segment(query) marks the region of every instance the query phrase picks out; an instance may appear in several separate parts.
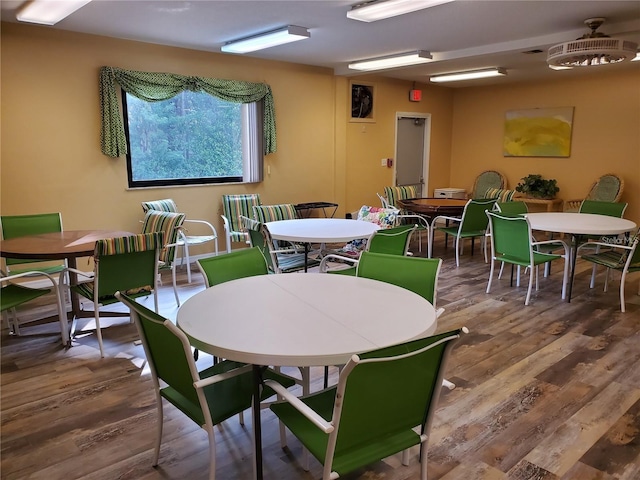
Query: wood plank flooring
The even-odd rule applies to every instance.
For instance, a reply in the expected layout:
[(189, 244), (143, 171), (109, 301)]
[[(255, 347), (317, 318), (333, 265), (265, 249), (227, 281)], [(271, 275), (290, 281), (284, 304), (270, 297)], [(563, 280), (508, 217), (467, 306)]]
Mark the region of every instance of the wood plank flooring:
[[(602, 271), (595, 289), (589, 290), (590, 267), (579, 260), (571, 304), (560, 300), (561, 265), (554, 264), (550, 278), (540, 278), (540, 290), (532, 295), (531, 306), (523, 306), (528, 276), (524, 275), (521, 287), (510, 287), (506, 268), (503, 280), (495, 281), (490, 295), (485, 293), (489, 269), (477, 247), (474, 257), (466, 247), (458, 269), (450, 246), (446, 251), (440, 239), (433, 252), (444, 259), (438, 287), (437, 305), (446, 308), (438, 323), (438, 332), (465, 325), (471, 330), (456, 347), (445, 374), (458, 388), (443, 391), (432, 430), (427, 457), (430, 480), (640, 480), (640, 302), (637, 273), (627, 280), (627, 313), (620, 313), (618, 289), (619, 275), (615, 275), (608, 292), (602, 292)], [(101, 360), (94, 332), (78, 335), (69, 351), (61, 348), (55, 322), (23, 327), (21, 337), (11, 337), (3, 325), (1, 357), (0, 479), (91, 479), (195, 480), (208, 478), (209, 457), (206, 434), (170, 405), (166, 405), (163, 442), (158, 468), (150, 466), (157, 416), (148, 367), (134, 327), (121, 318), (103, 330), (107, 357)], [(312, 458), (310, 472), (303, 471), (300, 444), (289, 434), (287, 450), (280, 449), (276, 419), (268, 410), (263, 412), (264, 472), (267, 480), (308, 480), (321, 478), (321, 466)], [(251, 416), (246, 414), (244, 427), (234, 417), (216, 428), (218, 480), (248, 480), (252, 474)], [(403, 467), (397, 455), (343, 478), (350, 480), (399, 480), (420, 478), (416, 449), (409, 465)], [(173, 319), (177, 310), (168, 276), (161, 291), (161, 312)], [(198, 273), (190, 286), (181, 270), (179, 290), (182, 301), (205, 287)], [(320, 388), (323, 368), (313, 368), (313, 390)], [(23, 311), (23, 315), (41, 315), (47, 306)], [(212, 358), (202, 353), (198, 364), (209, 365)]]

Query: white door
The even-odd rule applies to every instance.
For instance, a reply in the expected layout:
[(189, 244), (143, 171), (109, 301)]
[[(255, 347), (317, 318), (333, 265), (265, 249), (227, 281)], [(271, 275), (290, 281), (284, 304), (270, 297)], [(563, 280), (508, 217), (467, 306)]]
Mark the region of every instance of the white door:
[(396, 138), (395, 173), (395, 185), (399, 186), (410, 185), (418, 185), (423, 197), (427, 196), (426, 186), (428, 182), (430, 119), (430, 114), (412, 113), (403, 113), (397, 113)]

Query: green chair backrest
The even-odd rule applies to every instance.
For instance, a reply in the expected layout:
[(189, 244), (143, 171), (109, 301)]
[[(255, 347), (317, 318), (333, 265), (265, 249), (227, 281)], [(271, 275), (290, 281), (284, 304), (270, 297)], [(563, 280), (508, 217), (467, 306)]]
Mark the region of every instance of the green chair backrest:
[(276, 271), (271, 254), (271, 250), (264, 235), (262, 227), (262, 223), (244, 216), (240, 216), (242, 228), (246, 230), (248, 234), (250, 246), (258, 248), (266, 262), (269, 271), (275, 272)]
[(261, 202), (259, 194), (235, 194), (233, 195), (222, 195), (223, 214), (229, 221), (231, 230), (236, 232), (243, 231), (239, 216), (244, 216), (249, 218), (253, 217), (253, 206), (261, 206)]
[[(50, 233), (62, 232), (62, 221), (60, 213), (46, 213), (42, 214), (1, 216), (0, 223), (2, 230), (2, 239), (8, 239), (31, 235)], [(11, 265), (26, 264), (40, 262), (46, 262), (51, 263), (51, 260), (29, 259), (18, 259), (6, 258), (6, 264), (9, 270)], [(62, 262), (54, 269), (61, 269), (64, 265)]]
[(471, 194), (471, 198), (482, 198), (489, 188), (504, 189), (506, 186), (503, 175), (496, 171), (485, 171), (478, 175), (475, 181), (472, 193)]
[(131, 309), (132, 317), (137, 326), (154, 379), (159, 379), (188, 400), (192, 406), (192, 410), (189, 416), (200, 425), (204, 425), (205, 421), (196, 390), (193, 384), (198, 378), (197, 371), (193, 361), (190, 344), (185, 334), (169, 320), (144, 307), (128, 296), (120, 293), (119, 299)]
[(365, 251), (361, 255), (356, 272), (356, 276), (377, 280), (396, 285), (414, 292), (424, 298), (435, 306), (437, 286), (437, 282), (442, 260), (438, 258), (426, 258), (374, 253)]
[(402, 200), (412, 198), (416, 198), (419, 196), (418, 191), (418, 186), (414, 185), (410, 185), (406, 186), (390, 186), (384, 187), (384, 194), (386, 198), (388, 205), (395, 208), (399, 209), (401, 208), (397, 203), (398, 200)]
[(209, 287), (235, 279), (259, 275), (263, 275), (268, 274), (268, 267), (265, 259), (259, 247), (252, 247), (252, 248), (233, 251), (229, 253), (197, 260), (198, 265), (206, 280), (207, 287)]
[(531, 263), (531, 229), (527, 218), (522, 216), (513, 216), (503, 215), (487, 211), (486, 214), (490, 223), (492, 238), (492, 244), (495, 255), (498, 260), (503, 257), (527, 264)]
[(487, 210), (491, 211), (495, 203), (495, 199), (470, 199), (465, 206), (459, 228), (459, 232), (463, 233), (468, 232), (473, 232), (486, 230), (488, 223), (488, 219), (485, 213)]
[(265, 223), (273, 221), (296, 219), (297, 218), (297, 212), (293, 204), (279, 204), (277, 205), (259, 205), (253, 206), (253, 218), (261, 223)]
[(175, 245), (178, 239), (179, 231), (183, 224), (185, 219), (185, 214), (181, 213), (166, 212), (153, 210), (148, 210), (143, 221), (142, 234), (163, 232), (164, 236), (164, 243), (160, 255), (159, 260), (167, 266), (171, 265), (175, 256)]
[(626, 203), (608, 202), (604, 201), (584, 200), (581, 204), (579, 211), (579, 213), (587, 213), (603, 215), (622, 218), (628, 204)]
[(340, 375), (333, 415), (334, 431), (330, 436), (327, 451), (331, 452), (333, 441), (335, 446), (331, 470), (343, 474), (420, 443), (419, 435), (411, 429), (420, 426), (423, 433), (428, 433), (442, 384), (443, 368), (454, 341), (460, 337), (460, 331), (452, 331), (359, 355), (357, 360), (350, 360)]
[(417, 229), (416, 225), (404, 225), (386, 229), (381, 229), (375, 232), (369, 239), (367, 243), (367, 251), (378, 253), (396, 255), (406, 255), (408, 250), (412, 234)]
[(164, 199), (160, 200), (143, 202), (141, 203), (144, 214), (151, 210), (155, 211), (166, 212), (171, 212), (173, 213), (178, 212), (177, 205), (173, 199)]
[(95, 281), (97, 288), (98, 299), (113, 297), (116, 291), (128, 292), (134, 295), (150, 292), (154, 288), (156, 279), (159, 252), (163, 244), (163, 232), (144, 234), (98, 240), (94, 251), (95, 273)]
[(510, 201), (506, 202), (497, 202), (495, 205), (496, 210), (500, 213), (513, 215), (520, 214), (524, 214), (528, 213), (528, 208), (526, 203), (522, 201)]
[(609, 202), (617, 202), (621, 195), (624, 183), (618, 175), (610, 174), (605, 174), (598, 179), (594, 184), (586, 199), (591, 200)]

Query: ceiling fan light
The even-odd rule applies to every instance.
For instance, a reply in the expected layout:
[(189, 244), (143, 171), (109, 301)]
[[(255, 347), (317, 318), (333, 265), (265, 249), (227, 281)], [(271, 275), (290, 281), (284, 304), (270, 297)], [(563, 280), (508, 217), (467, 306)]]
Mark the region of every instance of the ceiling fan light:
[(348, 68), (355, 70), (367, 71), (401, 67), (425, 63), (432, 61), (432, 56), (429, 51), (420, 50), (416, 51), (364, 60), (355, 62), (349, 64)]
[(222, 52), (231, 53), (237, 53), (241, 54), (272, 47), (305, 39), (310, 37), (310, 33), (306, 27), (290, 25), (285, 27), (255, 35), (241, 39), (228, 42), (220, 48)]
[(373, 0), (363, 2), (352, 6), (351, 10), (347, 12), (347, 17), (351, 19), (366, 22), (371, 22), (396, 16), (454, 1), (455, 0)]
[(604, 18), (598, 17), (585, 20), (585, 22), (592, 30), (591, 34), (586, 34), (581, 38), (552, 46), (548, 51), (547, 62), (550, 67), (582, 67), (612, 64), (634, 59), (637, 53), (638, 44), (633, 42), (622, 39), (612, 38), (595, 30), (606, 20)]
[(430, 81), (436, 83), (470, 80), (475, 79), (487, 78), (507, 75), (507, 69), (496, 67), (498, 68), (493, 68), (458, 72), (433, 76), (430, 77)]
[(17, 21), (47, 25), (54, 25), (74, 12), (90, 2), (92, 0), (33, 0), (25, 5), (16, 15)]

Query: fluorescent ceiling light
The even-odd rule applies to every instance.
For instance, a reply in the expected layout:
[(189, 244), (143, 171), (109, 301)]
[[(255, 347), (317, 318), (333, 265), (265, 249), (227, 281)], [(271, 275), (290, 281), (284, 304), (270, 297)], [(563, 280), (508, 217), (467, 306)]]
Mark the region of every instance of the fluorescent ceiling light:
[(432, 60), (432, 55), (427, 51), (420, 50), (416, 51), (389, 56), (359, 61), (349, 64), (347, 68), (365, 71), (399, 67), (412, 65), (426, 63)]
[(640, 61), (640, 52), (637, 52), (636, 55), (631, 61)]
[(16, 17), (18, 21), (48, 25), (53, 25), (70, 15), (91, 1), (92, 0), (33, 0), (25, 5), (18, 13)]
[(553, 70), (570, 70), (574, 68), (570, 66), (554, 65), (549, 65), (549, 68)]
[(506, 70), (502, 68), (491, 68), (480, 70), (459, 72), (435, 76), (430, 77), (430, 81), (438, 83), (441, 82), (447, 82), (467, 80), (485, 78), (499, 76), (503, 76), (507, 74)]
[(371, 1), (367, 1), (354, 5), (347, 13), (348, 18), (365, 22), (371, 22), (419, 10), (454, 1), (455, 0), (375, 0)]
[(310, 34), (307, 28), (290, 25), (279, 29), (263, 33), (242, 39), (228, 42), (221, 47), (221, 51), (229, 53), (246, 53), (309, 38)]

